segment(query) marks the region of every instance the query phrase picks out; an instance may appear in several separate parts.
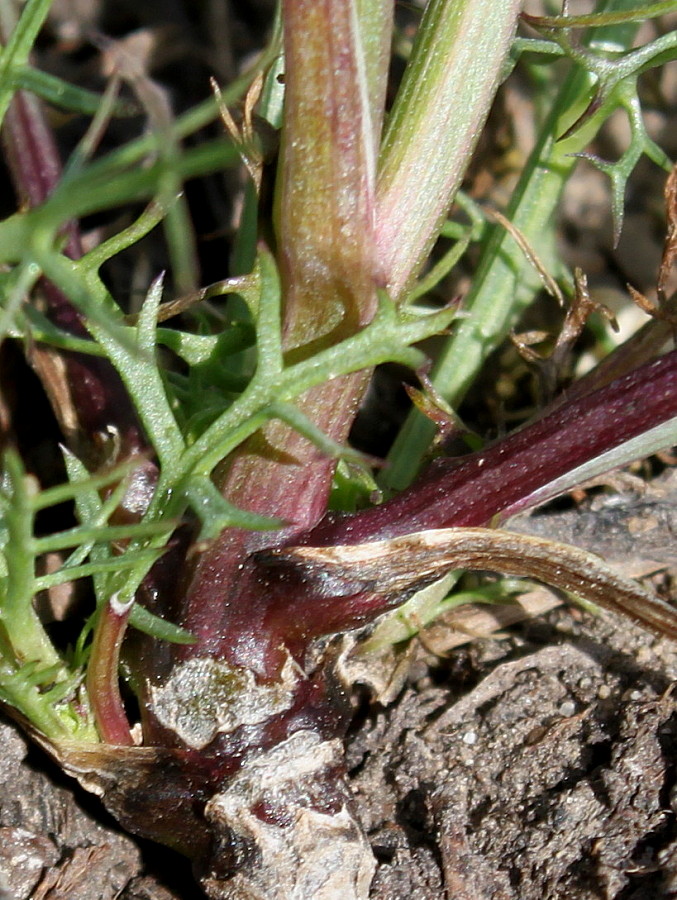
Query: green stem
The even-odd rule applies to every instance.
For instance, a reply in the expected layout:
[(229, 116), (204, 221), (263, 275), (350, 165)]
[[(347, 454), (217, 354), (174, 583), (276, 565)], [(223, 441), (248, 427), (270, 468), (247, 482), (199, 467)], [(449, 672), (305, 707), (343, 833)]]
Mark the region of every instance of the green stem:
[(8, 533), (6, 553), (9, 560), (6, 593), (0, 611), (17, 660), (21, 663), (38, 663), (44, 668), (62, 663), (32, 606), (32, 601), (35, 594), (35, 540), (33, 536), (33, 529), (35, 508), (33, 502), (33, 484), (25, 474), (18, 458), (13, 451), (5, 454), (6, 471), (10, 483), (11, 495), (6, 516), (6, 525)]
[(35, 685), (22, 683), (20, 672), (9, 672), (3, 666), (0, 670), (0, 700), (20, 711), (36, 730), (55, 742), (75, 739), (94, 743), (98, 738), (84, 718), (78, 721), (66, 711), (56, 710)]
[(404, 80), (389, 118), (380, 156), (377, 187), (376, 250), (383, 279), (392, 298), (398, 299), (405, 295), (430, 252), (462, 178), (494, 97), (505, 58), (510, 48), (521, 3), (517, 0), (431, 0), (426, 9)]
[(378, 152), (383, 122), (390, 60), (394, 10), (395, 4), (390, 0), (355, 0), (365, 62), (364, 66), (369, 98), (370, 115), (374, 141), (374, 153)]
[[(469, 316), (460, 321), (437, 360), (431, 378), (436, 388), (450, 406), (458, 407), (487, 357), (505, 337), (513, 324), (541, 287), (540, 279), (510, 234), (498, 225), (493, 227), (464, 307)], [(576, 70), (569, 75), (554, 101), (512, 198), (506, 215), (542, 260), (552, 259), (552, 231), (549, 225), (565, 184), (577, 161), (571, 154), (581, 151), (593, 137), (599, 123), (592, 121), (564, 141), (556, 140), (587, 106), (591, 87), (590, 79), (586, 72)], [(415, 409), (410, 415), (394, 444), (381, 482), (386, 488), (398, 490), (408, 486), (417, 474), (435, 433), (435, 425)], [(614, 40), (629, 44), (635, 31), (633, 26), (617, 26), (613, 31)], [(626, 0), (607, 5), (622, 6)]]
[(16, 4), (10, 0), (1, 0), (0, 5), (0, 31), (10, 35), (0, 57), (0, 126), (3, 121), (15, 90), (14, 72), (17, 68), (26, 64), (33, 45), (52, 5), (52, 0), (27, 0), (21, 18), (16, 22)]
[(617, 24), (626, 22), (645, 21), (677, 10), (677, 0), (661, 0), (661, 2), (640, 5), (627, 12), (604, 12), (575, 16), (541, 16), (524, 15), (525, 20), (539, 28), (560, 28), (601, 26)]

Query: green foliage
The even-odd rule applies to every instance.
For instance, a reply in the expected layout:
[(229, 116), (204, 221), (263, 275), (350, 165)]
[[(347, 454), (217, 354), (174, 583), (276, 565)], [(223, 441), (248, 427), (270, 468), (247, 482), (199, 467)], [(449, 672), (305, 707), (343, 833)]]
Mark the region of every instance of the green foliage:
[[(456, 314), (448, 308), (431, 312), (422, 301), (475, 242), (483, 254), (463, 318), (439, 356), (432, 380), (441, 397), (455, 408), (487, 358), (541, 286), (510, 234), (488, 222), (470, 199), (457, 197), (469, 220), (467, 228), (441, 221), (463, 177), (476, 134), (496, 88), (501, 59), (473, 66), (493, 36), (485, 20), (495, 16), (506, 47), (514, 28), (514, 2), (430, 2), (377, 160), (376, 146), (387, 73), (388, 1), (357, 3), (366, 57), (353, 63), (365, 105), (350, 97), (351, 110), (361, 114), (359, 156), (371, 198), (341, 224), (360, 254), (374, 215), (376, 248), (386, 269), (374, 317), (356, 333), (341, 332), (337, 341), (305, 356), (284, 353), (284, 294), (278, 263), (267, 248), (257, 245), (255, 192), (250, 186), (235, 254), (236, 277), (199, 293), (197, 300), (233, 293), (223, 321), (207, 313), (186, 317), (173, 329), (162, 325), (163, 278), (156, 277), (135, 320), (127, 318), (100, 276), (102, 266), (164, 222), (174, 280), (191, 288), (194, 275), (187, 239), (190, 228), (180, 196), (184, 181), (240, 164), (237, 142), (225, 137), (186, 148), (183, 141), (219, 115), (213, 99), (107, 155), (91, 160), (88, 139), (76, 150), (56, 189), (39, 208), (21, 210), (0, 223), (0, 335), (107, 358), (119, 373), (159, 463), (159, 479), (150, 505), (139, 523), (115, 526), (108, 521), (124, 495), (130, 467), (92, 475), (74, 455), (66, 453), (69, 484), (41, 491), (12, 451), (6, 454), (0, 502), (0, 695), (51, 738), (97, 739), (82, 686), (90, 631), (88, 623), (68, 655), (57, 650), (32, 605), (37, 593), (67, 582), (90, 578), (98, 608), (116, 596), (121, 605), (131, 601), (177, 525), (188, 515), (198, 519), (200, 541), (211, 541), (225, 528), (274, 529), (284, 524), (279, 518), (250, 514), (224, 499), (211, 480), (215, 467), (267, 423), (278, 419), (309, 440), (323, 456), (339, 460), (334, 507), (354, 510), (376, 492), (368, 460), (328, 434), (305, 411), (302, 399), (310, 390), (345, 375), (391, 361), (421, 371), (428, 362), (417, 343), (446, 332)], [(667, 169), (671, 162), (645, 133), (636, 78), (677, 54), (677, 34), (667, 34), (643, 48), (631, 49), (637, 13), (626, 0), (602, 3), (605, 15), (572, 24), (593, 26), (582, 45), (556, 19), (539, 22), (540, 39), (516, 39), (513, 55), (569, 60), (572, 70), (561, 88), (559, 75), (545, 75), (542, 130), (510, 204), (508, 218), (547, 262), (552, 262), (552, 231), (547, 224), (576, 161), (607, 117), (620, 107), (629, 115), (631, 144), (618, 162), (593, 161), (612, 179), (615, 219), (620, 229), (625, 184), (642, 153)], [(78, 112), (96, 113), (100, 98), (32, 69), (29, 54), (50, 6), (50, 0), (29, 0), (0, 57), (0, 120), (19, 87)], [(134, 223), (75, 261), (61, 254), (63, 225), (84, 215), (140, 202), (149, 204)], [(265, 76), (260, 113), (279, 125), (281, 104), (280, 31), (278, 27), (255, 68), (222, 91), (226, 105), (239, 101), (258, 74)], [(435, 428), (417, 412), (401, 432), (381, 481), (388, 488), (400, 488), (412, 481)], [(43, 275), (84, 315), (91, 341), (62, 332), (24, 299)], [(73, 503), (78, 524), (50, 535), (36, 534), (36, 512), (64, 501)], [(135, 605), (130, 624), (157, 638), (190, 642), (191, 636)], [(438, 234), (457, 242), (439, 263), (415, 281)], [(439, 596), (414, 610), (416, 621), (429, 621), (451, 602)], [(55, 573), (36, 575), (40, 555), (70, 551)], [(312, 222), (321, 174), (318, 169), (303, 183)], [(399, 626), (380, 632), (378, 640), (399, 641), (412, 632), (406, 613)], [(296, 241), (294, 195), (298, 182), (286, 194), (289, 245)], [(304, 107), (299, 106), (297, 127), (308, 144), (321, 122), (303, 122)], [(658, 3), (639, 11), (641, 17), (665, 12), (672, 4)], [(332, 145), (326, 170), (347, 162)], [(112, 115), (132, 113), (129, 104), (110, 101)], [(318, 235), (306, 228), (307, 249)], [(165, 365), (172, 354), (182, 365)], [(375, 273), (360, 271), (372, 285)], [(479, 42), (468, 41), (468, 26)]]
[[(575, 123), (569, 127), (564, 137), (572, 136), (592, 119), (597, 129), (617, 108), (627, 113), (631, 131), (630, 143), (618, 161), (612, 163), (604, 161), (590, 153), (580, 152), (576, 155), (590, 160), (609, 177), (612, 185), (612, 202), (615, 238), (618, 240), (622, 226), (626, 183), (642, 155), (646, 154), (651, 160), (669, 172), (673, 165), (665, 153), (647, 134), (637, 89), (637, 79), (642, 73), (677, 58), (677, 32), (670, 32), (659, 37), (640, 48), (630, 49), (623, 45), (623, 33), (618, 31), (591, 41), (589, 49), (573, 40), (569, 29), (540, 25), (542, 29), (570, 60), (578, 65), (594, 81), (594, 94), (587, 108)], [(575, 18), (579, 25), (603, 25), (609, 27), (662, 14), (676, 8), (675, 4), (659, 3), (651, 10), (637, 10), (622, 14), (610, 14)]]
[[(87, 548), (96, 544), (96, 531), (89, 525), (80, 534), (77, 529), (45, 538), (35, 537), (35, 518), (38, 511), (73, 496), (70, 485), (40, 492), (33, 478), (26, 474), (17, 455), (12, 450), (5, 454), (2, 488), (0, 494), (0, 697), (15, 708), (44, 733), (54, 739), (76, 737), (85, 740), (96, 740), (96, 734), (89, 716), (86, 698), (81, 689), (83, 674), (82, 666), (72, 667), (59, 655), (33, 607), (34, 598), (40, 590), (46, 590), (57, 584), (93, 574), (97, 567), (83, 562), (87, 555)], [(38, 556), (56, 547), (73, 547), (81, 544), (57, 571), (47, 576), (37, 576), (36, 571)], [(93, 490), (102, 483), (99, 478), (93, 485)]]

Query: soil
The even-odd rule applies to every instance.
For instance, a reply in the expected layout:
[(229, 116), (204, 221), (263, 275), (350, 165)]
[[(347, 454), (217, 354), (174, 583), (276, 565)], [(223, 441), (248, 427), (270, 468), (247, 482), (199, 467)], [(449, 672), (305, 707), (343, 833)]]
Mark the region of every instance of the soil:
[(406, 689), (394, 707), (378, 714), (355, 737), (349, 749), (357, 794), (379, 865), (372, 889), (372, 898), (499, 900), (618, 898), (666, 898), (675, 896), (677, 871), (675, 816), (671, 805), (675, 782), (674, 756), (677, 722), (670, 687), (677, 658), (674, 649), (608, 617), (580, 622), (560, 612), (544, 622), (531, 623), (505, 642), (479, 641), (455, 665), (469, 667), (479, 683), (466, 693), (453, 678), (444, 685), (434, 684), (434, 670)]

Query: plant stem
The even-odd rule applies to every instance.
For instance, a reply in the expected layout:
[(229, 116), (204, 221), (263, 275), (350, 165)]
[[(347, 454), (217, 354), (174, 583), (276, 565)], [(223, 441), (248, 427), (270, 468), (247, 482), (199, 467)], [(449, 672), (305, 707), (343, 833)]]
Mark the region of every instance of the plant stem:
[[(493, 225), (464, 306), (468, 316), (457, 325), (437, 359), (431, 377), (433, 384), (451, 407), (457, 409), (485, 360), (506, 336), (510, 328), (541, 287), (541, 281), (510, 234), (502, 226)], [(506, 216), (544, 261), (552, 258), (552, 233), (550, 224), (564, 186), (577, 161), (573, 154), (584, 149), (596, 131), (597, 123), (590, 123), (565, 140), (557, 139), (588, 105), (591, 86), (589, 76), (585, 71), (577, 70), (570, 73), (552, 103), (537, 140), (511, 199)], [(412, 482), (435, 434), (435, 425), (414, 408), (391, 449), (381, 482), (388, 490), (401, 490)], [(592, 32), (587, 39), (612, 39), (623, 46), (629, 45), (636, 30), (634, 26), (623, 25)], [(608, 10), (631, 5), (635, 0), (610, 0), (605, 5)]]
[(129, 724), (121, 699), (119, 687), (119, 661), (120, 651), (131, 609), (131, 602), (121, 605), (115, 594), (100, 610), (95, 629), (87, 675), (87, 690), (95, 720), (101, 739), (107, 743), (124, 746), (131, 746), (133, 742), (130, 733)]
[(386, 128), (378, 168), (376, 244), (378, 260), (383, 279), (392, 298), (402, 299), (428, 257), (461, 179), (494, 97), (503, 64), (513, 37), (521, 4), (518, 0), (431, 0), (426, 7), (410, 62)]
[[(573, 487), (587, 476), (580, 468), (615, 448), (619, 448), (677, 417), (677, 349), (645, 365), (603, 387), (556, 408), (552, 413), (509, 435), (485, 450), (459, 459), (437, 459), (412, 487), (383, 504), (344, 518), (329, 518), (303, 539), (307, 542), (324, 545), (374, 540), (429, 528), (485, 525), (552, 498)], [(663, 432), (659, 445), (638, 447), (635, 443), (625, 459), (619, 454), (606, 469), (616, 467), (671, 445), (676, 434)]]
[[(281, 365), (302, 364), (364, 328), (376, 311), (373, 253), (374, 183), (375, 179), (374, 128), (371, 118), (372, 97), (367, 83), (358, 14), (354, 0), (284, 0), (285, 100), (282, 146), (275, 208), (282, 301), (281, 322), (257, 321), (259, 344), (258, 366), (263, 375)], [(215, 473), (226, 500), (245, 511), (282, 519), (290, 524), (281, 532), (251, 532), (227, 527), (198, 559), (190, 558), (185, 567), (192, 572), (181, 623), (199, 639), (195, 646), (175, 651), (181, 658), (208, 653), (233, 657), (238, 649), (222, 646), (229, 641), (228, 618), (249, 610), (253, 618), (261, 597), (258, 582), (249, 580), (244, 561), (258, 547), (272, 545), (315, 524), (325, 512), (335, 460), (320, 453), (309, 440), (280, 420), (271, 421), (238, 447)], [(295, 403), (299, 414), (334, 442), (345, 442), (369, 374), (360, 372), (329, 379), (305, 392)], [(379, 73), (376, 92), (382, 94), (384, 55), (370, 44), (370, 69)], [(273, 661), (264, 658), (251, 666), (263, 676), (274, 677), (280, 653)], [(270, 315), (270, 296), (259, 299), (259, 317)], [(270, 341), (281, 324), (282, 342)]]

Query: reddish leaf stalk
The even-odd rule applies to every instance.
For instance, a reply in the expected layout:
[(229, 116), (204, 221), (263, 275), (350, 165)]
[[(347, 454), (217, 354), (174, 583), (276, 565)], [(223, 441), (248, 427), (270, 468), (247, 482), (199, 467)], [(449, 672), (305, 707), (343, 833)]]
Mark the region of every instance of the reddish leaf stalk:
[[(218, 558), (211, 556), (211, 570), (200, 570), (205, 583), (213, 577), (212, 610), (221, 610), (217, 630), (204, 635), (196, 657), (173, 660), (171, 697), (180, 685), (189, 697), (202, 692), (202, 702), (211, 705), (210, 687), (192, 683), (189, 666), (223, 666), (226, 674), (254, 673), (256, 686), (246, 708), (255, 710), (269, 689), (274, 697), (288, 676), (289, 653), (297, 663), (287, 707), (254, 723), (219, 732), (204, 746), (186, 748), (160, 696), (151, 693), (144, 731), (151, 742), (172, 748), (174, 768), (161, 793), (171, 792), (177, 799), (177, 827), (185, 817), (178, 804), (188, 804), (186, 814), (197, 807), (190, 803), (191, 784), (201, 799), (214, 795), (230, 798), (230, 788), (253, 761), (256, 766), (275, 748), (308, 734), (328, 743), (343, 735), (348, 719), (344, 695), (336, 683), (331, 650), (319, 659), (309, 652), (315, 638), (363, 625), (403, 600), (400, 593), (377, 592), (370, 577), (300, 564), (298, 559), (278, 557), (264, 550), (243, 560), (235, 577), (218, 569)], [(572, 468), (677, 415), (677, 350), (574, 402), (567, 404), (482, 452), (460, 460), (438, 460), (410, 490), (379, 507), (350, 516), (330, 516), (303, 535), (288, 537), (288, 545), (314, 547), (361, 543), (418, 531), (462, 525), (483, 525), (527, 506), (535, 492)], [(282, 833), (299, 809), (333, 810), (341, 798), (342, 774), (338, 765), (306, 785), (302, 799), (294, 789), (277, 794), (262, 788), (260, 802), (255, 796), (242, 798), (238, 809)], [(207, 866), (230, 865), (240, 832), (237, 822), (229, 819), (229, 843), (206, 855)], [(221, 701), (226, 709), (245, 702), (227, 689)], [(128, 816), (126, 821), (136, 828), (149, 826)], [(213, 807), (210, 801), (204, 808), (208, 822)], [(224, 824), (214, 823), (218, 835)]]
[[(93, 469), (105, 462), (111, 464), (137, 454), (149, 455), (149, 449), (140, 425), (121, 381), (111, 364), (99, 358), (66, 351), (56, 353), (38, 346), (29, 355), (29, 361), (41, 379), (69, 445)], [(7, 112), (2, 132), (6, 158), (20, 202), (30, 208), (42, 204), (58, 184), (62, 169), (52, 130), (47, 123), (41, 101), (30, 94), (19, 90), (15, 95)], [(47, 315), (54, 324), (65, 332), (81, 337), (88, 337), (82, 315), (59, 289), (45, 279), (40, 284)], [(71, 259), (78, 259), (82, 252), (79, 232), (75, 222), (65, 225), (66, 241), (65, 252)], [(115, 430), (117, 457), (111, 458), (111, 429)]]
[[(38, 207), (53, 192), (61, 174), (61, 166), (53, 134), (45, 119), (40, 100), (24, 91), (18, 91), (14, 96), (5, 117), (3, 131), (5, 157), (10, 169), (20, 202), (25, 207)], [(79, 255), (79, 244), (74, 227), (69, 226), (69, 255)]]
[[(498, 514), (503, 520), (533, 505), (532, 496), (562, 475), (677, 415), (677, 351), (673, 350), (657, 360), (648, 363), (601, 388), (570, 402), (565, 401), (548, 415), (509, 435), (485, 450), (460, 459), (439, 459), (433, 462), (417, 483), (388, 502), (348, 517), (329, 517), (304, 538), (304, 543), (323, 545), (360, 542), (394, 536), (422, 529), (458, 526), (479, 526), (492, 522)], [(539, 493), (538, 504), (550, 498)]]
[[(562, 405), (545, 417), (512, 434), (483, 451), (461, 459), (438, 459), (413, 487), (384, 504), (353, 515), (330, 515), (304, 534), (278, 534), (278, 545), (330, 546), (390, 538), (427, 529), (490, 524), (547, 499), (547, 486), (564, 474), (677, 415), (677, 350), (571, 403)], [(251, 536), (249, 546), (264, 552), (240, 560), (237, 572), (221, 561), (217, 551), (207, 552), (200, 567), (201, 587), (205, 601), (203, 620), (195, 608), (192, 624), (200, 626), (200, 645), (179, 650), (181, 657), (209, 655), (224, 659), (231, 665), (251, 668), (262, 680), (277, 680), (289, 652), (302, 664), (309, 643), (319, 636), (350, 629), (366, 623), (401, 599), (373, 595), (360, 583), (311, 582), (292, 567), (268, 567), (264, 549), (276, 545), (269, 534)]]
[(119, 685), (119, 663), (120, 651), (131, 609), (131, 604), (120, 605), (115, 594), (101, 609), (95, 629), (86, 681), (95, 721), (102, 740), (111, 744), (129, 746), (133, 744), (129, 725), (120, 694)]

